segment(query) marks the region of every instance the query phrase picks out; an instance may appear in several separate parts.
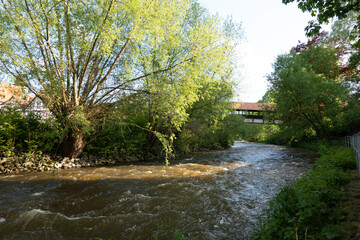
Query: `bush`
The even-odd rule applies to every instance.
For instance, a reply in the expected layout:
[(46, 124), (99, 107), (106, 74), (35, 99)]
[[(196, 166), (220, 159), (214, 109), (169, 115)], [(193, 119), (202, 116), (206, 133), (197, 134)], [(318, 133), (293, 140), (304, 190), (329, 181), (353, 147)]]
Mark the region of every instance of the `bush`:
[(26, 152), (39, 150), (46, 153), (55, 153), (61, 141), (62, 133), (57, 122), (53, 119), (46, 119), (42, 120), (41, 117), (31, 113), (29, 115), (25, 116), (15, 109), (10, 108), (5, 111), (0, 111), (0, 143), (2, 151), (1, 155), (4, 155), (5, 149), (15, 152)]
[(192, 120), (187, 123), (185, 127), (182, 131), (177, 138), (175, 142), (175, 148), (177, 151), (184, 152), (204, 150), (211, 150), (224, 149), (229, 147), (233, 144), (235, 140), (240, 138), (242, 127), (244, 124), (244, 120), (241, 116), (233, 114), (228, 114), (224, 119), (216, 121), (216, 124), (210, 125), (207, 123), (200, 120)]
[[(146, 142), (146, 137), (147, 132), (138, 127), (119, 122), (110, 121), (98, 126), (96, 130), (96, 134), (89, 139), (83, 154), (88, 154), (97, 156), (101, 156), (107, 158), (127, 158), (131, 156), (140, 156), (142, 153), (142, 149)], [(142, 126), (146, 124), (142, 118), (134, 119), (134, 121), (137, 125)]]

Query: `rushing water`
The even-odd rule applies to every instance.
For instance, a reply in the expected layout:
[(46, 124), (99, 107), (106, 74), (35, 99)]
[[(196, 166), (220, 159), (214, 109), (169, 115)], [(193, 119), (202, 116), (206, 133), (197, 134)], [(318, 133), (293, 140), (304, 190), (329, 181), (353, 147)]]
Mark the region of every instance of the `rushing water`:
[(0, 239), (93, 239), (97, 237), (105, 239), (172, 239), (175, 231), (187, 234), (192, 239), (249, 239), (259, 215), (279, 189), (309, 169), (314, 156), (310, 153), (295, 149), (271, 145), (237, 142), (230, 150), (193, 154), (191, 158), (173, 162), (170, 166), (156, 165), (137, 165), (60, 170), (53, 173), (36, 173), (17, 175), (0, 175)]

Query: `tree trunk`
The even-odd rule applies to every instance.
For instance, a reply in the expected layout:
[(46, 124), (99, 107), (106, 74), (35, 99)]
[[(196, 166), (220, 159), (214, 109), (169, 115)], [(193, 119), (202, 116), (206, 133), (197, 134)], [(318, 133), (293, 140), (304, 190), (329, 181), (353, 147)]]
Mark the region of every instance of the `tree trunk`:
[(62, 150), (64, 155), (70, 158), (76, 158), (80, 156), (84, 149), (85, 145), (84, 136), (81, 132), (70, 130), (69, 130), (66, 137), (63, 142), (62, 145)]

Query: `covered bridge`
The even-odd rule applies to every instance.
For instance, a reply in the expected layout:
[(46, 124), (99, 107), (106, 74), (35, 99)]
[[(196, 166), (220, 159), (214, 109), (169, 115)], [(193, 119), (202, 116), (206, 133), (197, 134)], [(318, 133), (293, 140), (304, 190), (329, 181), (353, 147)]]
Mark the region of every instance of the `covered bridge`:
[[(231, 102), (231, 107), (234, 111), (232, 113), (241, 115), (245, 117), (245, 122), (254, 123), (258, 123), (263, 124), (268, 123), (272, 123), (265, 120), (264, 119), (264, 114), (266, 113), (273, 112), (275, 107), (275, 104), (265, 103), (260, 103), (240, 102)], [(276, 121), (275, 119), (275, 123), (279, 123)]]

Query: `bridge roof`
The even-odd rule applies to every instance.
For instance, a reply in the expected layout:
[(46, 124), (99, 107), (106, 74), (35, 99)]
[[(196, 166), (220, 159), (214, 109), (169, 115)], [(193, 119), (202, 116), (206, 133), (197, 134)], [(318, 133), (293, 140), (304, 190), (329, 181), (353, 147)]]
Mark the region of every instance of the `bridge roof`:
[(275, 107), (275, 104), (265, 103), (259, 103), (241, 102), (231, 102), (231, 108), (235, 109), (236, 110), (244, 110), (257, 111), (261, 111), (266, 109), (264, 108), (268, 108), (271, 109)]

